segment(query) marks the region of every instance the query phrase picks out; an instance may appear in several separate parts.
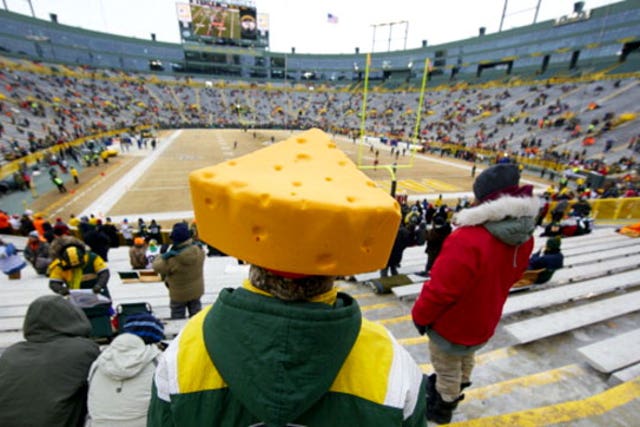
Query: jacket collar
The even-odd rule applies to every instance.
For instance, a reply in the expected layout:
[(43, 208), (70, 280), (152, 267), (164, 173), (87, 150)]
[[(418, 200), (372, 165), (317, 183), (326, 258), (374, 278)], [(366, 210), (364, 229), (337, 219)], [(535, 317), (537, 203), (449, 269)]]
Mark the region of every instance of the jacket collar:
[(538, 215), (540, 208), (540, 199), (537, 197), (519, 197), (505, 196), (497, 199), (480, 204), (471, 208), (464, 209), (454, 215), (453, 219), (453, 223), (458, 226), (469, 226), (485, 224), (485, 223), (499, 221), (509, 218), (534, 217)]

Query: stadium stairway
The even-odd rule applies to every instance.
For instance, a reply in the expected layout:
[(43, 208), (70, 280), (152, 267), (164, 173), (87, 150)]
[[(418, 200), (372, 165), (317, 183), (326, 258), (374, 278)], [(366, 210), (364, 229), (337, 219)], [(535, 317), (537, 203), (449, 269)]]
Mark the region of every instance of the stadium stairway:
[[(574, 282), (571, 278), (512, 294), (508, 299), (503, 318), (493, 338), (478, 352), (472, 387), (465, 391), (465, 399), (454, 414), (452, 426), (524, 426), (543, 425), (600, 426), (604, 425), (637, 426), (640, 409), (640, 361), (638, 357), (640, 313), (640, 269), (636, 260), (616, 273), (607, 272), (607, 264), (635, 259), (640, 248), (640, 241), (617, 235), (611, 227), (598, 227), (589, 235), (564, 239), (563, 245), (570, 271), (600, 263), (605, 274)], [(338, 281), (338, 287), (358, 300), (365, 318), (384, 325), (418, 362), (425, 373), (431, 373), (426, 337), (418, 335), (411, 321), (410, 312), (413, 302), (409, 299), (399, 299), (393, 294), (375, 294), (365, 281), (378, 275), (374, 272), (355, 276), (359, 282)], [(50, 293), (46, 278), (37, 276), (31, 267), (23, 269), (22, 280), (0, 279), (0, 351), (22, 338), (21, 328), (28, 304), (36, 297)], [(122, 247), (109, 251), (111, 277), (109, 287), (114, 299), (114, 305), (132, 302), (149, 302), (157, 316), (163, 319), (168, 337), (175, 336), (185, 322), (169, 320), (169, 303), (166, 289), (161, 282), (124, 283), (117, 272), (130, 271), (127, 248)], [(205, 260), (206, 288), (202, 303), (211, 304), (223, 287), (237, 287), (247, 275), (248, 266), (239, 264), (232, 257), (212, 257)], [(424, 269), (424, 246), (405, 250), (402, 271), (409, 273)], [(6, 239), (23, 248), (25, 238), (11, 236)], [(536, 238), (536, 247), (541, 247), (546, 239)]]

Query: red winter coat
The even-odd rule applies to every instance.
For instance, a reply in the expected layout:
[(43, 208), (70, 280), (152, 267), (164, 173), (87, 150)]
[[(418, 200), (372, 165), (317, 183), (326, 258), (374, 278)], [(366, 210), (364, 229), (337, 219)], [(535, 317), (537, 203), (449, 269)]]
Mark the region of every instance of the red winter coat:
[[(512, 285), (521, 278), (528, 265), (529, 258), (533, 248), (532, 232), (538, 205), (524, 199), (515, 202), (517, 209), (509, 211), (509, 206), (513, 205), (513, 197), (511, 202), (500, 199), (488, 206), (489, 214), (484, 204), (477, 207), (461, 211), (467, 218), (475, 216), (471, 222), (457, 229), (448, 236), (432, 270), (430, 279), (425, 282), (422, 290), (412, 309), (413, 320), (417, 325), (427, 326), (449, 342), (466, 346), (473, 346), (485, 343), (491, 338), (501, 317), (503, 307)], [(480, 222), (485, 216), (495, 223), (500, 223), (491, 214), (492, 207), (506, 218), (521, 218), (527, 231), (520, 240), (521, 244), (508, 244), (494, 235)]]

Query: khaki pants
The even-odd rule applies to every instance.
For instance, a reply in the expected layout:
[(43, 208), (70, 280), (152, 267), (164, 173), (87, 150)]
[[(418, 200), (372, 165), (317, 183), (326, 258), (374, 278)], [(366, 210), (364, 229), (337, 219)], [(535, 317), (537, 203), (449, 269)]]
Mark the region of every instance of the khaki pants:
[(460, 394), (460, 385), (464, 382), (470, 382), (471, 373), (474, 366), (475, 353), (462, 356), (452, 355), (441, 350), (431, 339), (429, 343), (430, 359), (433, 367), (437, 375), (436, 389), (444, 401), (452, 402), (457, 399)]

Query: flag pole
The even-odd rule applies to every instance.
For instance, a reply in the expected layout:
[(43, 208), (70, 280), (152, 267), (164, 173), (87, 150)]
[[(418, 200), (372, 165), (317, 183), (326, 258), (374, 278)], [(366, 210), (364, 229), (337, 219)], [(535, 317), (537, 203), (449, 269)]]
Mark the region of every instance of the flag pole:
[(371, 61), (371, 53), (367, 53), (366, 58), (365, 76), (364, 85), (363, 100), (361, 112), (360, 140), (359, 148), (358, 153), (358, 166), (362, 166), (362, 155), (365, 132), (366, 111), (366, 107), (368, 90), (368, 82), (369, 72)]
[(419, 140), (419, 133), (422, 110), (424, 99), (424, 93), (426, 88), (426, 84), (428, 79), (429, 67), (430, 63), (429, 58), (426, 58), (424, 68), (419, 99), (419, 102), (417, 110), (416, 119), (412, 144), (411, 151), (410, 166), (413, 166), (413, 163), (418, 140)]

